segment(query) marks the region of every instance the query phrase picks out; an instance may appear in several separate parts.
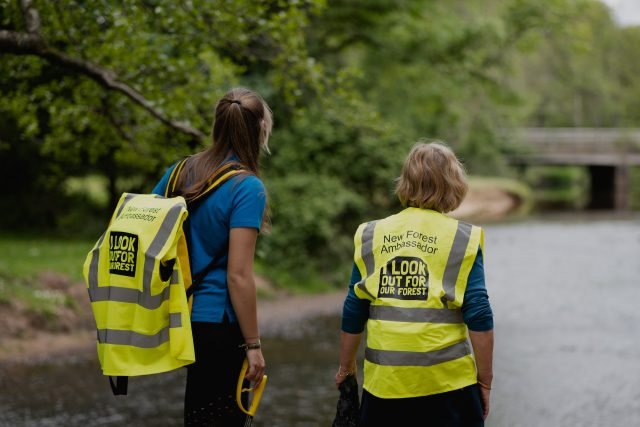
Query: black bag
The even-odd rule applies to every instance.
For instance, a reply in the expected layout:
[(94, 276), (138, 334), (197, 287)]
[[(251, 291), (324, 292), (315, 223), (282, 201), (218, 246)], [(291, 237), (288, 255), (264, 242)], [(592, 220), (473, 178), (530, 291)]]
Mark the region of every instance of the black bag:
[(337, 404), (336, 416), (331, 427), (357, 427), (359, 418), (359, 397), (357, 380), (355, 375), (350, 375), (340, 384), (339, 389), (340, 395)]

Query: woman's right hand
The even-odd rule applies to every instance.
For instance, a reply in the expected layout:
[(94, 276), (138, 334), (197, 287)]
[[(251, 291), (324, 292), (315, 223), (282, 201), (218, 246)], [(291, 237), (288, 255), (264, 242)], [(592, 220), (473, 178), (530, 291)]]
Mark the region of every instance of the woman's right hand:
[(481, 386), (479, 387), (483, 410), (483, 418), (485, 421), (489, 414), (490, 410), (490, 389)]
[(246, 352), (246, 356), (248, 363), (248, 369), (246, 374), (245, 379), (254, 383), (257, 385), (262, 381), (265, 371), (265, 361), (260, 348), (255, 349), (248, 349)]

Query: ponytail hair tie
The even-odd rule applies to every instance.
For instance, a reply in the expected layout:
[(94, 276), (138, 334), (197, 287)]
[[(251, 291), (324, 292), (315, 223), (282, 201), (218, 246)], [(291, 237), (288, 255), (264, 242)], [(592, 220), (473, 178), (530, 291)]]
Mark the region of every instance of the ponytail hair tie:
[(241, 105), (241, 102), (238, 100), (231, 100), (230, 103), (232, 104), (236, 104)]

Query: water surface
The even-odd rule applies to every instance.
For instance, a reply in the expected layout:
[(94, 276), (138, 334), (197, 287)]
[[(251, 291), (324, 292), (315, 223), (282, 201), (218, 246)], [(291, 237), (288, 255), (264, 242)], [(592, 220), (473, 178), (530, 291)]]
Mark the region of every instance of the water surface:
[[(640, 218), (577, 218), (565, 217), (486, 227), (485, 258), (487, 281), (496, 322), (495, 376), (491, 415), (486, 426), (511, 427), (640, 426), (640, 241)], [(0, 366), (0, 426), (181, 426), (184, 371), (132, 379), (128, 397), (113, 397), (92, 356), (75, 360), (60, 360), (32, 366)], [(339, 319), (333, 315), (299, 323), (296, 336), (273, 336), (264, 338), (264, 352), (268, 365), (269, 383), (254, 425), (266, 427), (296, 427), (331, 426), (337, 395), (333, 382), (337, 358)]]

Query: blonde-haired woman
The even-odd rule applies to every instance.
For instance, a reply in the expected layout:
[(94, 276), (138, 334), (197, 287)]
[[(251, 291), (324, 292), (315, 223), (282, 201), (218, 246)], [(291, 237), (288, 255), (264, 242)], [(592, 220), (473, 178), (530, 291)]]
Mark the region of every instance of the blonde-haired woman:
[(450, 148), (442, 143), (417, 143), (407, 156), (395, 191), (405, 209), (392, 216), (360, 225), (354, 237), (355, 249), (351, 284), (343, 307), (340, 357), (340, 366), (335, 378), (337, 386), (356, 371), (356, 353), (365, 325), (367, 329), (364, 369), (364, 383), (359, 425), (363, 427), (393, 424), (404, 425), (456, 427), (482, 426), (489, 412), (489, 401), (492, 379), (493, 317), (484, 282), (483, 255), (483, 229), (444, 215), (459, 206), (467, 191), (464, 169)]

